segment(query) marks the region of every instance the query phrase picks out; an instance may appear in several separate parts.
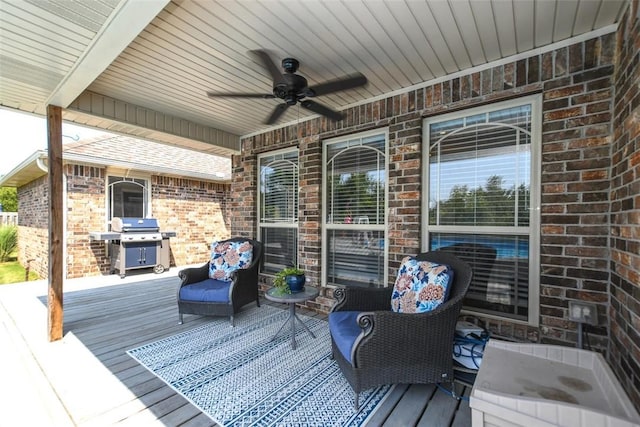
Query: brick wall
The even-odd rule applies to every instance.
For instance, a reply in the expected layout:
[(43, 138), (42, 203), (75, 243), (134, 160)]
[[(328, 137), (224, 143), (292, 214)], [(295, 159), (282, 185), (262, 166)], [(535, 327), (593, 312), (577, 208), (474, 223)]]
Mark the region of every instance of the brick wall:
[(48, 244), (48, 184), (47, 175), (17, 189), (19, 214), (18, 233), (18, 261), (25, 267), (29, 266), (31, 270), (37, 272), (42, 279), (48, 277), (48, 255), (49, 251)]
[[(227, 207), (230, 186), (197, 180), (151, 176), (152, 213), (158, 220), (162, 230), (177, 231), (177, 237), (170, 239), (171, 266), (179, 266), (204, 263), (208, 260), (210, 243), (214, 240), (228, 238), (230, 217)], [(66, 264), (66, 279), (110, 273), (110, 261), (105, 243), (101, 241), (91, 241), (88, 233), (92, 231), (106, 231), (105, 192), (106, 172), (104, 168), (82, 165), (64, 164), (67, 194), (65, 202), (67, 231), (65, 235)], [(31, 258), (30, 267), (43, 278), (48, 277), (48, 183), (46, 175), (18, 189), (19, 213), (19, 260), (24, 267)]]
[(636, 407), (640, 407), (640, 93), (638, 83), (640, 79), (640, 66), (639, 62), (640, 50), (640, 6), (638, 0), (634, 0), (620, 24), (617, 36), (615, 86), (616, 96), (614, 114), (611, 179), (611, 281), (609, 318), (611, 326), (611, 334), (609, 360)]
[[(607, 346), (606, 310), (608, 299), (608, 190), (613, 94), (612, 81), (615, 34), (609, 34), (570, 46), (455, 78), (347, 110), (344, 120), (336, 123), (320, 118), (255, 136), (243, 140), (243, 154), (234, 159), (234, 181), (250, 183), (238, 201), (247, 212), (255, 212), (254, 192), (256, 175), (255, 157), (259, 153), (298, 144), (301, 150), (300, 243), (299, 252), (303, 266), (319, 277), (320, 259), (319, 240), (320, 236), (321, 144), (323, 139), (380, 127), (388, 127), (390, 164), (389, 181), (389, 281), (393, 280), (401, 259), (420, 250), (422, 121), (425, 117), (533, 93), (541, 93), (543, 98), (542, 173), (542, 220), (540, 329), (504, 321), (486, 320), (494, 333), (515, 338), (574, 346), (576, 342), (576, 324), (567, 320), (568, 301), (572, 299), (598, 302), (598, 314), (602, 326), (592, 331), (590, 343), (603, 352)], [(323, 300), (321, 309), (331, 303)]]
[(251, 141), (246, 141), (242, 143), (242, 154), (238, 155), (232, 157), (232, 174), (231, 193), (233, 196), (229, 203), (229, 211), (233, 218), (231, 225), (231, 236), (248, 237), (254, 239), (256, 238), (257, 228), (256, 222), (257, 214), (257, 177), (256, 173), (257, 163), (257, 154), (251, 147)]
[(227, 207), (229, 199), (229, 185), (181, 178), (153, 176), (151, 181), (152, 185), (152, 206), (153, 216), (158, 219), (162, 231), (177, 231), (177, 237), (170, 239), (171, 257), (171, 265), (203, 264), (207, 261), (210, 254), (209, 248), (212, 241), (230, 237), (230, 226), (231, 218)]
[(90, 231), (100, 231), (104, 230), (105, 214), (105, 169), (100, 167), (67, 164), (63, 166), (66, 179), (66, 231), (65, 242), (66, 246), (67, 278), (82, 277), (108, 273), (110, 267), (105, 244), (101, 242), (91, 242), (88, 237)]
[(615, 36), (614, 34), (557, 51), (547, 63), (543, 57), (543, 76), (553, 74), (552, 78), (544, 82), (543, 117), (542, 180), (540, 324), (543, 342), (572, 346), (577, 341), (576, 324), (567, 319), (568, 303), (572, 300), (582, 300), (596, 303), (599, 326), (589, 334), (591, 346), (603, 351), (607, 349), (608, 261), (609, 255), (608, 238), (609, 232), (608, 219), (609, 203), (608, 199), (613, 95), (612, 80)]
[(306, 274), (310, 285), (317, 286), (320, 276), (320, 266), (319, 261), (321, 253), (321, 244), (319, 232), (321, 221), (322, 178), (320, 168), (322, 153), (321, 139), (317, 135), (301, 139), (299, 146), (300, 171), (299, 178), (299, 241), (304, 243), (299, 248), (299, 263), (305, 266)]

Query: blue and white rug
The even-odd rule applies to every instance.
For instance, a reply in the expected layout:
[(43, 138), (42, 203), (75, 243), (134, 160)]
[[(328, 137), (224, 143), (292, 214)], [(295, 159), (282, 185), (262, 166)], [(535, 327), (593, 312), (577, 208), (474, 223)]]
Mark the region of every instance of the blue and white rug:
[(300, 325), (296, 326), (297, 349), (292, 350), (288, 324), (276, 339), (271, 340), (288, 316), (288, 311), (268, 306), (246, 309), (236, 315), (236, 327), (231, 327), (228, 318), (212, 318), (211, 323), (128, 351), (127, 353), (222, 426), (363, 426), (391, 389), (390, 385), (360, 393), (360, 411), (354, 411), (353, 392), (336, 363), (330, 357), (330, 339), (327, 321), (299, 315), (316, 337), (312, 338)]

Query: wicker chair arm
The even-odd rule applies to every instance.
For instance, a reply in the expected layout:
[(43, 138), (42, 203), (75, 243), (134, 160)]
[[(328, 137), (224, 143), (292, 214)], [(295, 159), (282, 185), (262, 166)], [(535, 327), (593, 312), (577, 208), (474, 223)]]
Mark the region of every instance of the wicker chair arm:
[[(250, 300), (257, 298), (258, 293), (259, 271), (263, 256), (263, 251), (261, 242), (247, 239), (253, 246), (253, 256), (251, 264), (246, 268), (235, 270), (231, 275), (231, 282), (229, 290), (229, 299), (234, 302)], [(242, 238), (234, 238), (239, 241)]]
[(178, 273), (178, 276), (181, 280), (181, 287), (192, 283), (196, 283), (205, 280), (209, 277), (209, 262), (208, 262), (202, 266), (198, 267), (187, 268), (182, 270)]
[(340, 287), (334, 290), (334, 298), (337, 300), (330, 311), (366, 311), (387, 310), (391, 310), (391, 296), (393, 289), (389, 287), (385, 288), (366, 288), (344, 287)]
[(424, 313), (398, 313), (388, 310), (361, 313), (358, 317), (358, 323), (363, 330), (352, 349), (352, 359), (355, 367), (362, 366), (376, 366), (385, 367), (391, 363), (396, 364), (398, 359), (406, 359), (408, 364), (427, 363), (435, 357), (451, 357), (451, 351), (453, 343), (453, 333), (462, 301), (453, 301), (443, 305), (432, 311)]
[(236, 292), (245, 287), (255, 287), (258, 281), (258, 262), (257, 262), (246, 269), (240, 269), (236, 270), (231, 274), (230, 297)]

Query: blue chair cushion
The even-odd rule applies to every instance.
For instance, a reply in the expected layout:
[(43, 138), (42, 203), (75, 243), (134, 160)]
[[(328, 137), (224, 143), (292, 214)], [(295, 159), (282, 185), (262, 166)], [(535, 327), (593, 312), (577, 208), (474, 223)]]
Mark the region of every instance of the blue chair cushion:
[(209, 302), (229, 303), (229, 292), (230, 282), (212, 279), (206, 279), (206, 280), (184, 286), (179, 290), (180, 299), (186, 301)]
[(356, 339), (362, 331), (357, 322), (357, 316), (362, 312), (358, 311), (339, 311), (329, 313), (328, 320), (330, 333), (340, 352), (346, 360), (353, 364), (351, 357), (351, 351)]

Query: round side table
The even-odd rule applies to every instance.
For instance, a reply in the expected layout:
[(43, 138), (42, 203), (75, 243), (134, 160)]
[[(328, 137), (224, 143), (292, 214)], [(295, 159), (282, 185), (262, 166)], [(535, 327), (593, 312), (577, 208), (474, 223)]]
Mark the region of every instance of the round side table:
[(272, 339), (273, 340), (278, 336), (283, 329), (285, 325), (289, 324), (290, 328), (291, 344), (292, 348), (296, 350), (296, 342), (295, 338), (296, 330), (296, 321), (300, 323), (307, 332), (315, 339), (315, 336), (298, 316), (295, 311), (296, 305), (297, 303), (301, 303), (315, 298), (319, 295), (319, 291), (313, 287), (307, 287), (301, 292), (288, 294), (282, 293), (278, 290), (274, 288), (269, 289), (265, 294), (266, 299), (275, 302), (287, 304), (289, 305), (289, 315)]

